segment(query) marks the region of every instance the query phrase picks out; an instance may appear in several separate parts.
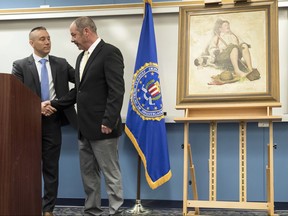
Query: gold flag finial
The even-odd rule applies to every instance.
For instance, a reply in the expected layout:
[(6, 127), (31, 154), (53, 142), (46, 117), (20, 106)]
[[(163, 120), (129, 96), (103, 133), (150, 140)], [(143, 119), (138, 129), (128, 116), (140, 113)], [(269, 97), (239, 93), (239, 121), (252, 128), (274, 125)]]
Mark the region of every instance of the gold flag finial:
[(144, 0), (144, 3), (149, 3), (152, 7), (152, 0)]
[[(145, 5), (146, 3), (150, 4), (152, 8), (152, 0), (143, 0), (144, 2), (144, 9), (146, 12)], [(145, 16), (145, 12), (144, 11), (143, 18)]]

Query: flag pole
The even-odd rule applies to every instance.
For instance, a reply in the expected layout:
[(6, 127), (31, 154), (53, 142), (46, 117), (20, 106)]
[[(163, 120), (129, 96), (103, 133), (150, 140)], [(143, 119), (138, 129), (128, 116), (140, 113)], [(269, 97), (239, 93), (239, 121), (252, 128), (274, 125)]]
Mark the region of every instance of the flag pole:
[[(162, 103), (162, 97), (158, 69), (158, 65), (156, 44), (152, 11), (152, 0), (144, 0), (144, 13), (137, 54), (136, 58), (135, 67), (130, 96), (125, 127), (125, 131), (138, 153), (138, 164), (136, 204), (133, 208), (125, 211), (125, 212), (138, 215), (145, 214), (149, 214), (152, 210), (146, 210), (141, 204), (140, 194), (141, 178), (141, 165), (142, 163), (145, 170), (145, 175), (147, 182), (152, 189), (154, 189), (171, 179), (172, 173), (170, 167), (165, 124)], [(163, 157), (153, 157), (153, 155), (160, 155)], [(151, 134), (152, 132), (154, 136), (147, 136), (147, 134)], [(149, 151), (145, 151), (148, 147)]]
[[(151, 213), (151, 211), (143, 207), (141, 203), (141, 197), (140, 199), (141, 191), (141, 158), (139, 154), (138, 155), (138, 160), (137, 177), (137, 187), (136, 198), (134, 206), (130, 209), (126, 210), (125, 212), (132, 214), (139, 215), (143, 214), (143, 215)], [(144, 0), (144, 9), (145, 7), (145, 2), (148, 0)], [(144, 11), (143, 15), (143, 17), (145, 13)]]
[(149, 214), (151, 211), (147, 209), (142, 206), (140, 197), (141, 191), (141, 158), (138, 154), (138, 161), (137, 178), (137, 191), (135, 204), (132, 208), (125, 211), (126, 212), (131, 214), (135, 214), (139, 215), (144, 214)]

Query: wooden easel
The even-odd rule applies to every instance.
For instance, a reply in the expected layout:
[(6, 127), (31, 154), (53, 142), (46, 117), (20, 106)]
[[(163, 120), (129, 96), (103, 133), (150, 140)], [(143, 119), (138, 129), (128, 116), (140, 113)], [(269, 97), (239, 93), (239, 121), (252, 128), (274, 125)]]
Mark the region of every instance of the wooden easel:
[[(199, 207), (210, 208), (243, 209), (266, 210), (268, 215), (274, 215), (274, 180), (273, 157), (273, 121), (277, 121), (281, 120), (281, 117), (272, 115), (272, 107), (280, 107), (280, 103), (272, 103), (268, 104), (262, 103), (264, 104), (244, 104), (206, 105), (198, 105), (186, 107), (184, 106), (178, 106), (177, 109), (185, 109), (185, 116), (182, 118), (176, 118), (175, 122), (180, 123), (184, 123), (184, 159), (183, 190), (183, 215), (199, 215)], [(240, 197), (238, 202), (233, 201), (217, 201), (217, 190), (216, 186), (217, 178), (217, 122), (226, 122), (224, 121), (239, 122), (239, 193)], [(266, 167), (267, 189), (267, 202), (247, 202), (247, 188), (246, 181), (247, 177), (246, 172), (247, 168), (246, 159), (246, 136), (247, 130), (246, 123), (249, 121), (269, 121), (268, 163)], [(209, 170), (209, 200), (198, 200), (197, 189), (194, 166), (192, 159), (192, 153), (189, 142), (189, 124), (197, 122), (210, 122), (210, 147)], [(192, 179), (192, 184), (194, 199), (192, 200), (188, 200), (188, 184), (187, 180), (188, 176), (188, 157), (190, 154), (190, 164)], [(187, 212), (189, 207), (195, 208), (195, 211), (191, 212)]]
[[(193, 162), (192, 156), (192, 152), (190, 144), (188, 144), (188, 155), (189, 163), (190, 167), (189, 167), (191, 178), (192, 191), (194, 200), (198, 200), (198, 196), (196, 180), (195, 168)], [(198, 206), (197, 208), (196, 206), (194, 214), (197, 215), (201, 214), (200, 213)]]

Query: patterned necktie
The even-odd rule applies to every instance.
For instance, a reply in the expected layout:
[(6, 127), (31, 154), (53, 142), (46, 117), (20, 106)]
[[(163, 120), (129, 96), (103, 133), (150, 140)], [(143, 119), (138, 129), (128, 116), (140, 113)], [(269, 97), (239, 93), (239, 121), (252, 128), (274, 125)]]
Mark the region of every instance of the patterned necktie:
[(83, 74), (85, 66), (88, 60), (89, 54), (89, 52), (87, 51), (85, 51), (81, 61), (79, 73), (81, 74), (79, 74), (80, 78), (81, 81)]
[(49, 84), (48, 73), (46, 65), (47, 59), (42, 59), (39, 61), (42, 65), (41, 70), (41, 97), (42, 101), (45, 101), (50, 99)]

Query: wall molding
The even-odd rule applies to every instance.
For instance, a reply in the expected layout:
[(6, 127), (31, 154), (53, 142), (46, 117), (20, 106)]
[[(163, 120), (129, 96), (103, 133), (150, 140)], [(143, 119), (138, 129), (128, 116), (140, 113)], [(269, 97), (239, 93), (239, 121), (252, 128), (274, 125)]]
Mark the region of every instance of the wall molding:
[[(103, 16), (126, 15), (143, 14), (143, 10), (144, 8), (143, 3), (136, 3), (134, 4), (107, 4), (101, 5), (81, 6), (59, 7), (49, 7), (45, 6), (38, 8), (32, 8), (10, 9), (4, 9), (0, 10), (0, 20), (6, 20), (29, 19), (36, 19), (59, 18), (63, 18), (83, 16)], [(153, 3), (153, 13), (178, 13), (181, 6), (202, 5), (204, 1), (185, 1), (183, 2), (177, 1), (173, 2), (161, 2)]]

